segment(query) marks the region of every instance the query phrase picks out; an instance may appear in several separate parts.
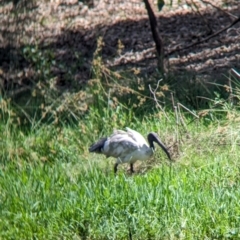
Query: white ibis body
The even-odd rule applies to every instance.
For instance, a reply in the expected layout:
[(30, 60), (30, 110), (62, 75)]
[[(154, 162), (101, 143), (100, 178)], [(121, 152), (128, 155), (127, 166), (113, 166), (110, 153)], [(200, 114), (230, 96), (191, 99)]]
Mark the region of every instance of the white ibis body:
[(147, 137), (149, 145), (141, 134), (136, 131), (129, 128), (126, 128), (127, 131), (118, 130), (114, 130), (113, 134), (111, 136), (102, 138), (98, 141), (90, 146), (89, 151), (90, 152), (100, 153), (106, 155), (106, 157), (112, 157), (116, 158), (116, 162), (114, 166), (114, 171), (116, 174), (118, 165), (124, 163), (130, 163), (130, 168), (131, 172), (134, 172), (133, 165), (137, 160), (143, 161), (149, 159), (153, 155), (155, 148), (153, 142), (157, 143), (163, 150), (167, 155), (170, 161), (171, 158), (169, 153), (164, 145), (161, 141), (156, 133), (149, 133)]

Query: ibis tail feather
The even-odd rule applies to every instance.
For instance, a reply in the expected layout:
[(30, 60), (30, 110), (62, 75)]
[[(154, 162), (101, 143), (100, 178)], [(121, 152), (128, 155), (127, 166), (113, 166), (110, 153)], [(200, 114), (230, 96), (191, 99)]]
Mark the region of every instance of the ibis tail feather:
[(93, 144), (89, 147), (89, 152), (102, 153), (102, 150), (107, 139), (107, 137), (104, 137), (102, 138), (97, 142)]

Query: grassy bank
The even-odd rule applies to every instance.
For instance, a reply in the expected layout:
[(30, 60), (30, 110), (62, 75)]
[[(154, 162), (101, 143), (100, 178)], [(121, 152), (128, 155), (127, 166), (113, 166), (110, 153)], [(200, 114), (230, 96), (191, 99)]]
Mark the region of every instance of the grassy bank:
[[(127, 167), (121, 167), (117, 177), (113, 173), (113, 159), (106, 159), (101, 156), (87, 153), (88, 146), (104, 133), (93, 134), (89, 123), (85, 125), (85, 129), (81, 126), (70, 127), (66, 126), (57, 127), (53, 125), (33, 127), (26, 132), (16, 127), (11, 127), (6, 123), (1, 125), (2, 138), (1, 143), (0, 197), (0, 239), (7, 239), (224, 239), (228, 238), (235, 239), (240, 237), (239, 221), (240, 215), (239, 199), (240, 195), (239, 178), (239, 150), (237, 145), (239, 132), (237, 125), (233, 122), (226, 125), (225, 121), (206, 125), (205, 121), (193, 122), (184, 130), (176, 125), (174, 117), (170, 113), (168, 121), (160, 121), (152, 116), (140, 121), (134, 120), (131, 125), (145, 136), (149, 131), (157, 131), (172, 153), (175, 163), (169, 164), (161, 150), (157, 149), (154, 159), (146, 163), (136, 163), (137, 173), (133, 175), (128, 174)], [(113, 130), (106, 125), (104, 132), (109, 133)]]

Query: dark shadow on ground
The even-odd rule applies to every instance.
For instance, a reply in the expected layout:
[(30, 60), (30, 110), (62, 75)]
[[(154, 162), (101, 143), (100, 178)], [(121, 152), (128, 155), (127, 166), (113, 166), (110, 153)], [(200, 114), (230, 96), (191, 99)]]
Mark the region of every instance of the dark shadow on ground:
[[(21, 27), (16, 23), (16, 31), (8, 31), (2, 27), (0, 32), (2, 37), (0, 48), (0, 82), (3, 90), (10, 91), (27, 88), (34, 83), (38, 61), (34, 62), (34, 55), (39, 61), (43, 55), (48, 59), (46, 64), (39, 67), (50, 67), (50, 72), (47, 76), (57, 77), (57, 83), (63, 90), (72, 88), (81, 89), (88, 80), (92, 78), (91, 67), (93, 56), (97, 46), (97, 38), (102, 35), (104, 44), (101, 54), (106, 65), (115, 70), (128, 70), (134, 67), (140, 69), (141, 74), (148, 77), (156, 74), (156, 63), (154, 45), (147, 17), (137, 21), (128, 20), (107, 26), (98, 25), (91, 29), (75, 28), (63, 30), (61, 34), (52, 33), (48, 31), (38, 34), (36, 29), (31, 33), (36, 36), (45, 35), (37, 46), (37, 51), (42, 53), (42, 56), (35, 54), (29, 58), (29, 49), (34, 46), (31, 40), (32, 36), (27, 36), (30, 44), (16, 44), (14, 38), (24, 37)], [(168, 59), (168, 81), (179, 100), (184, 99), (196, 107), (196, 96), (202, 96), (209, 97), (213, 91), (217, 89), (214, 85), (206, 83), (210, 81), (225, 85), (228, 81), (226, 76), (230, 68), (240, 68), (240, 22), (230, 29), (209, 41), (185, 50), (173, 53)], [(217, 31), (231, 23), (235, 19), (229, 14), (237, 16), (240, 11), (240, 4), (235, 1), (235, 6), (229, 9), (227, 15), (224, 11), (213, 10), (206, 12), (202, 12), (202, 16), (195, 13), (187, 14), (180, 14), (158, 17), (159, 28), (164, 40), (166, 53), (174, 49), (177, 45), (186, 46), (197, 40), (210, 34), (208, 23), (213, 32)], [(124, 47), (120, 56), (118, 52), (119, 39)], [(20, 24), (29, 24), (29, 17), (24, 21)], [(55, 61), (53, 66), (51, 61)]]

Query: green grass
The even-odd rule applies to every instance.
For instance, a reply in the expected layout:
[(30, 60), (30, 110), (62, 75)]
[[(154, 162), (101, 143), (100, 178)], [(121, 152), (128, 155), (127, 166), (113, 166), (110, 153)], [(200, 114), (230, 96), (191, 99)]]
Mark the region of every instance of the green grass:
[[(0, 99), (0, 239), (122, 239), (240, 239), (240, 187), (239, 138), (240, 134), (239, 121), (239, 112), (233, 109), (239, 107), (239, 83), (229, 77), (229, 86), (219, 85), (215, 88), (206, 88), (201, 81), (193, 81), (195, 76), (185, 74), (175, 77), (169, 72), (163, 81), (157, 81), (160, 77), (158, 72), (152, 73), (141, 72), (136, 68), (119, 70), (109, 69), (105, 64), (101, 55), (104, 41), (99, 37), (91, 66), (91, 79), (84, 85), (79, 83), (79, 79), (73, 80), (85, 60), (80, 55), (76, 57), (75, 66), (62, 62), (60, 66), (56, 63), (54, 51), (36, 46), (25, 46), (22, 54), (34, 75), (32, 81), (32, 89), (24, 94), (10, 98), (11, 94), (7, 92)], [(175, 161), (170, 164), (161, 149), (157, 149), (153, 159), (147, 162), (135, 165), (136, 173), (131, 175), (127, 172), (127, 166), (120, 166), (117, 176), (113, 174), (113, 159), (107, 159), (103, 156), (88, 153), (88, 147), (99, 138), (110, 134), (114, 128), (123, 128), (127, 126), (139, 131), (145, 136), (152, 131), (159, 133)], [(192, 119), (194, 114), (186, 109), (195, 107), (212, 108), (200, 113), (200, 120)], [(69, 88), (60, 88), (61, 82), (55, 71), (56, 67), (65, 72), (62, 80)], [(185, 127), (175, 124), (182, 119), (185, 123)], [(155, 92), (154, 96), (149, 91), (149, 84)], [(174, 106), (175, 112), (170, 111)]]
[[(113, 173), (113, 160), (106, 159), (102, 156), (88, 153), (87, 147), (103, 133), (94, 135), (90, 127), (92, 123), (86, 123), (84, 134), (82, 128), (64, 126), (60, 127), (48, 126), (40, 126), (24, 131), (16, 127), (9, 127), (8, 122), (0, 128), (2, 136), (1, 143), (0, 186), (0, 239), (236, 239), (240, 238), (240, 230), (239, 226), (240, 216), (240, 193), (239, 174), (240, 166), (238, 157), (240, 152), (237, 146), (239, 131), (238, 126), (233, 123), (220, 122), (205, 126), (204, 122), (192, 123), (187, 127), (188, 133), (183, 133), (176, 127), (174, 119), (170, 116), (171, 122), (160, 121), (153, 117), (148, 117), (141, 122), (133, 121), (131, 126), (146, 135), (148, 131), (157, 131), (168, 146), (175, 146), (177, 139), (179, 152), (174, 152), (176, 148), (169, 148), (176, 162), (169, 164), (161, 150), (157, 150), (153, 161), (140, 164), (138, 173), (131, 176), (122, 166), (116, 177)], [(113, 130), (107, 127), (101, 131), (107, 133)], [(220, 140), (226, 144), (219, 145)]]

